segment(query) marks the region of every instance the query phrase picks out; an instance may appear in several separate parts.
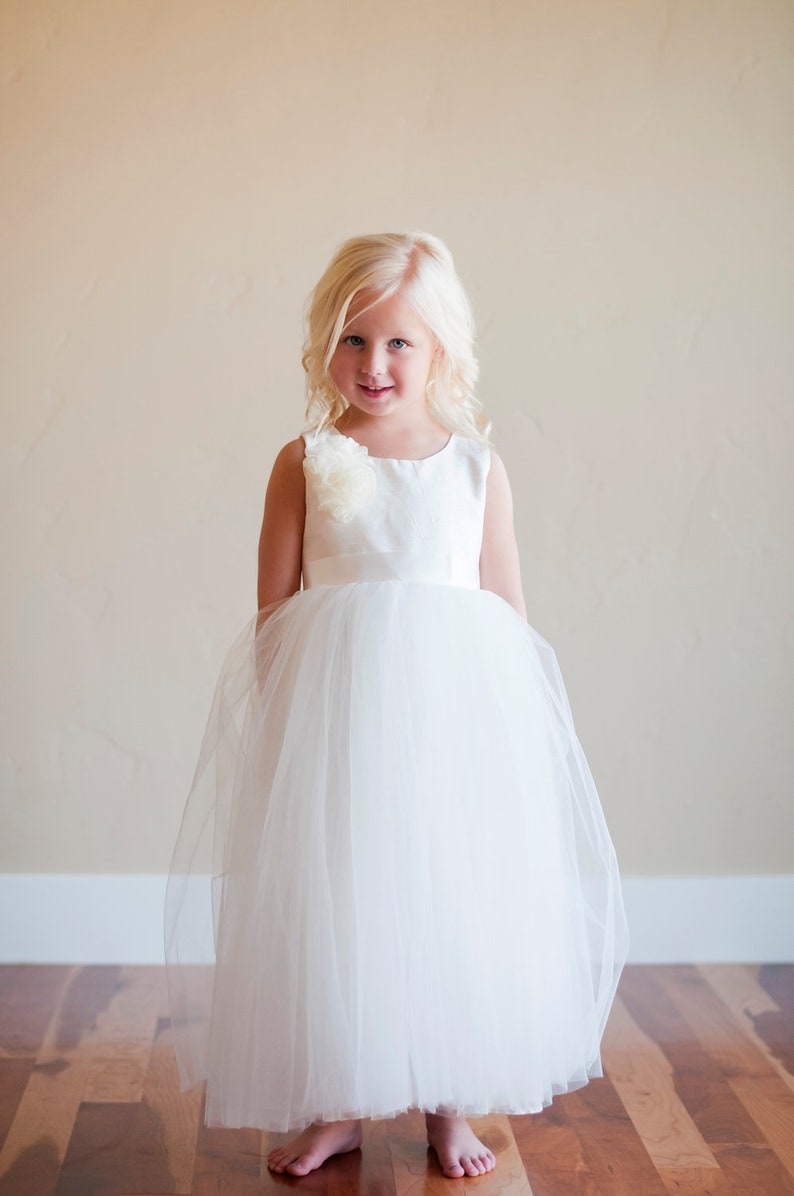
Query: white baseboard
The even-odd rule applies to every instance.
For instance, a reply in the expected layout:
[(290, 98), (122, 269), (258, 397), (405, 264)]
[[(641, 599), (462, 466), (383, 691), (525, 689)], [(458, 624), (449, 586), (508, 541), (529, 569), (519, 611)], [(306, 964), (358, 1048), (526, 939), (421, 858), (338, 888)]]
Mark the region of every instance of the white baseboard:
[(773, 963), (794, 962), (794, 875), (767, 875), (763, 876), (643, 878), (624, 878), (623, 888), (630, 935), (629, 963)]
[[(163, 960), (162, 914), (166, 880), (163, 875), (35, 874), (4, 874), (0, 876), (0, 963), (70, 963), (161, 964)], [(624, 878), (623, 886), (631, 940), (630, 963), (738, 962), (794, 962), (794, 874), (781, 876)]]
[(67, 963), (162, 964), (164, 959), (163, 912), (166, 876), (157, 874), (0, 874), (0, 963)]

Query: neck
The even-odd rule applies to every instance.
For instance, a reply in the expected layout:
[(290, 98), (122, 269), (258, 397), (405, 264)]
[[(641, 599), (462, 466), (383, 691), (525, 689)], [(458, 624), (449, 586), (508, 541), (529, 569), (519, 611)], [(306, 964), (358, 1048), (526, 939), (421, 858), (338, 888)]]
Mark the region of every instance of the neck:
[(368, 414), (350, 406), (336, 422), (335, 426), (341, 431), (354, 431), (369, 434), (376, 438), (389, 437), (405, 439), (425, 437), (434, 433), (447, 433), (445, 429), (437, 421), (426, 406), (420, 411), (397, 411), (378, 416)]

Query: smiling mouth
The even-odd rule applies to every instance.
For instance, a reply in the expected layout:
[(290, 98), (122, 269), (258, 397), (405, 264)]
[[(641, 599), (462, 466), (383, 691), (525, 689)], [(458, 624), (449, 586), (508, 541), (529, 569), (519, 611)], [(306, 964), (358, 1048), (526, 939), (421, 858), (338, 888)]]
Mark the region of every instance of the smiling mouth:
[(370, 387), (363, 384), (359, 384), (359, 387), (367, 397), (376, 398), (381, 396), (387, 393), (393, 389), (393, 386), (375, 387)]

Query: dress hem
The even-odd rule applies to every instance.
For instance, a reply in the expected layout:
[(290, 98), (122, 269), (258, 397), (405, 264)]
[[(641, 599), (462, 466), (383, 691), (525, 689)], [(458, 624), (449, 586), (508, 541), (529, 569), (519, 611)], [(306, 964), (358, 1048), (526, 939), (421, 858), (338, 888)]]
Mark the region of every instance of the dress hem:
[(277, 1115), (273, 1117), (264, 1116), (253, 1122), (237, 1117), (223, 1118), (205, 1114), (204, 1125), (209, 1128), (221, 1128), (236, 1129), (248, 1128), (274, 1133), (300, 1132), (311, 1124), (330, 1124), (338, 1121), (365, 1119), (373, 1121), (389, 1120), (410, 1112), (436, 1113), (442, 1110), (447, 1115), (477, 1118), (488, 1116), (521, 1116), (538, 1114), (553, 1103), (554, 1098), (579, 1090), (584, 1087), (593, 1079), (604, 1076), (600, 1059), (586, 1070), (586, 1077), (574, 1079), (565, 1084), (553, 1084), (540, 1101), (532, 1101), (525, 1104), (499, 1104), (486, 1107), (472, 1104), (467, 1105), (453, 1100), (436, 1102), (432, 1107), (428, 1104), (413, 1104), (382, 1110), (375, 1110), (363, 1108), (347, 1110), (332, 1116), (319, 1112), (285, 1120)]

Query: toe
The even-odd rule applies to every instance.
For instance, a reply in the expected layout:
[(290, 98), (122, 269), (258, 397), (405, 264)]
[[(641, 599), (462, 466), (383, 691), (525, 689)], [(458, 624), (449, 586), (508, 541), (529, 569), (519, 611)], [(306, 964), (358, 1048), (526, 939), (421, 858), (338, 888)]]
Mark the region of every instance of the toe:
[(458, 1160), (451, 1156), (443, 1161), (442, 1166), (444, 1173), (448, 1176), (456, 1178), (466, 1174), (464, 1168)]
[(301, 1175), (306, 1174), (312, 1167), (311, 1161), (309, 1157), (304, 1155), (295, 1159), (287, 1165), (287, 1170), (294, 1174)]
[(290, 1167), (296, 1159), (294, 1153), (283, 1150), (276, 1162), (274, 1168), (278, 1173), (282, 1173)]

